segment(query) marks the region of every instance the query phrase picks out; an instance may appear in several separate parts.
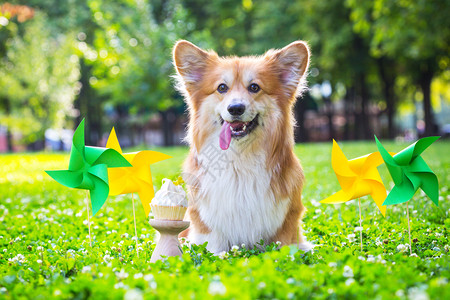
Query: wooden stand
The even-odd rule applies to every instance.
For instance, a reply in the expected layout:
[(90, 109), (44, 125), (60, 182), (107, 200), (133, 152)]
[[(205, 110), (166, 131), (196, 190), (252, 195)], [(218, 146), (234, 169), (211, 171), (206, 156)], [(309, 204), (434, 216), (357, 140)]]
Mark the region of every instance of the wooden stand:
[(178, 239), (178, 234), (189, 227), (190, 223), (189, 221), (159, 220), (161, 219), (150, 219), (148, 223), (160, 233), (160, 238), (152, 254), (150, 262), (153, 263), (163, 258), (160, 256), (181, 256), (182, 254), (180, 247), (181, 247)]

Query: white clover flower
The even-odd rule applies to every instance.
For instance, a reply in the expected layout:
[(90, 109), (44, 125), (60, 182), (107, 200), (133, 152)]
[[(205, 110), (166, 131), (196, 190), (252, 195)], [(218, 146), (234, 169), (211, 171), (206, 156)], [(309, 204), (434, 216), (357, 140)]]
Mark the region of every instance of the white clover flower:
[(408, 246), (407, 248), (406, 243), (405, 245), (401, 244), (400, 244), (397, 246), (397, 250), (401, 252), (405, 252), (408, 250)]
[(357, 226), (359, 227), (355, 227), (354, 231), (356, 232), (361, 231), (363, 231), (363, 227), (361, 226)]
[(282, 244), (281, 241), (277, 241), (276, 244), (278, 246), (280, 246)]
[(83, 273), (87, 273), (91, 271), (91, 266), (84, 266), (81, 271)]
[(264, 289), (266, 287), (266, 283), (264, 282), (260, 282), (258, 285), (258, 289)]
[(219, 258), (222, 259), (222, 260), (227, 258), (228, 257), (228, 253), (225, 251), (223, 251), (219, 253)]
[(143, 273), (137, 273), (135, 274), (134, 274), (133, 278), (136, 279), (142, 278), (144, 276)]
[(121, 280), (128, 278), (129, 274), (124, 271), (124, 269), (120, 269), (122, 270), (120, 272), (116, 272), (115, 274), (118, 279)]
[(150, 281), (154, 281), (154, 275), (152, 274), (146, 274), (143, 278), (145, 279), (143, 280)]
[(226, 292), (226, 288), (222, 282), (220, 281), (214, 281), (210, 283), (208, 289), (208, 293), (212, 295), (224, 295)]
[(421, 300), (429, 300), (429, 297), (426, 291), (420, 288), (416, 287), (413, 287), (408, 290), (408, 299)]
[(37, 262), (38, 264), (42, 264), (44, 262), (42, 260), (38, 259)]
[(110, 256), (111, 255), (105, 254), (103, 258), (103, 260), (105, 263), (109, 263), (112, 259), (112, 257)]
[(350, 266), (346, 265), (347, 266), (344, 266), (343, 276), (347, 278), (350, 278), (354, 276), (352, 268)]
[(144, 298), (143, 292), (139, 289), (138, 288), (134, 288), (127, 291), (124, 295), (124, 300), (143, 300)]
[(345, 282), (345, 285), (349, 286), (355, 282), (356, 281), (352, 278), (348, 278)]
[(356, 235), (352, 233), (353, 234), (349, 234), (347, 237), (347, 238), (351, 244), (352, 243), (356, 240), (355, 239)]
[(120, 282), (114, 285), (115, 290), (116, 289), (128, 289), (128, 286), (123, 283), (124, 282)]
[(241, 244), (241, 248), (245, 248), (247, 246), (244, 244), (245, 243)]
[(239, 246), (235, 245), (233, 245), (231, 249), (233, 252), (237, 252), (239, 250)]
[(21, 254), (17, 254), (14, 258), (10, 258), (7, 260), (13, 263), (24, 263), (26, 261), (24, 256)]

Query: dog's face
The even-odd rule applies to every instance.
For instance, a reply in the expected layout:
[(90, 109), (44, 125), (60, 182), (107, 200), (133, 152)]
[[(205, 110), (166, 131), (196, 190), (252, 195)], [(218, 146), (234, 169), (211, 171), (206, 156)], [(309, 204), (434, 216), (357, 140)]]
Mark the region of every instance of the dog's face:
[(220, 146), (223, 150), (227, 150), (232, 140), (241, 141), (253, 136), (252, 140), (256, 140), (265, 134), (269, 136), (280, 132), (280, 126), (292, 126), (292, 124), (284, 124), (283, 120), (290, 119), (292, 106), (303, 87), (302, 80), (308, 66), (309, 58), (309, 50), (304, 42), (295, 42), (280, 50), (270, 50), (265, 55), (256, 57), (231, 57), (223, 58), (211, 51), (207, 52), (186, 41), (180, 41), (174, 47), (174, 61), (178, 74), (178, 89), (184, 93), (188, 103), (191, 117), (190, 132), (190, 138), (198, 150), (207, 137), (213, 134), (220, 134)]

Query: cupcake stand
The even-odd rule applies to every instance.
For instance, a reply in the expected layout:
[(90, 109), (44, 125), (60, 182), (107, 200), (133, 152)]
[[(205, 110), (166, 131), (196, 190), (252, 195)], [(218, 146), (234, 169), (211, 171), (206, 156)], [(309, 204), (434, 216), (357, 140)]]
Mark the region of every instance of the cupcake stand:
[(190, 223), (189, 221), (166, 220), (160, 219), (150, 219), (149, 224), (160, 233), (160, 238), (152, 254), (150, 262), (153, 263), (157, 261), (162, 259), (162, 256), (168, 257), (171, 256), (182, 256), (181, 246), (178, 239), (178, 234), (189, 227)]

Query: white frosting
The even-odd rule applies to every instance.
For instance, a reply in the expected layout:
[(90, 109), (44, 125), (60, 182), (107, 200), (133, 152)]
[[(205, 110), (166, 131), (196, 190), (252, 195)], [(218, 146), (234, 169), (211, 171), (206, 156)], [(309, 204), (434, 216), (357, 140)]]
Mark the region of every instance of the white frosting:
[(174, 185), (171, 180), (165, 178), (162, 182), (163, 182), (161, 188), (155, 195), (151, 203), (156, 205), (167, 206), (175, 206), (179, 205), (180, 206), (187, 207), (188, 205), (186, 194), (181, 185)]

